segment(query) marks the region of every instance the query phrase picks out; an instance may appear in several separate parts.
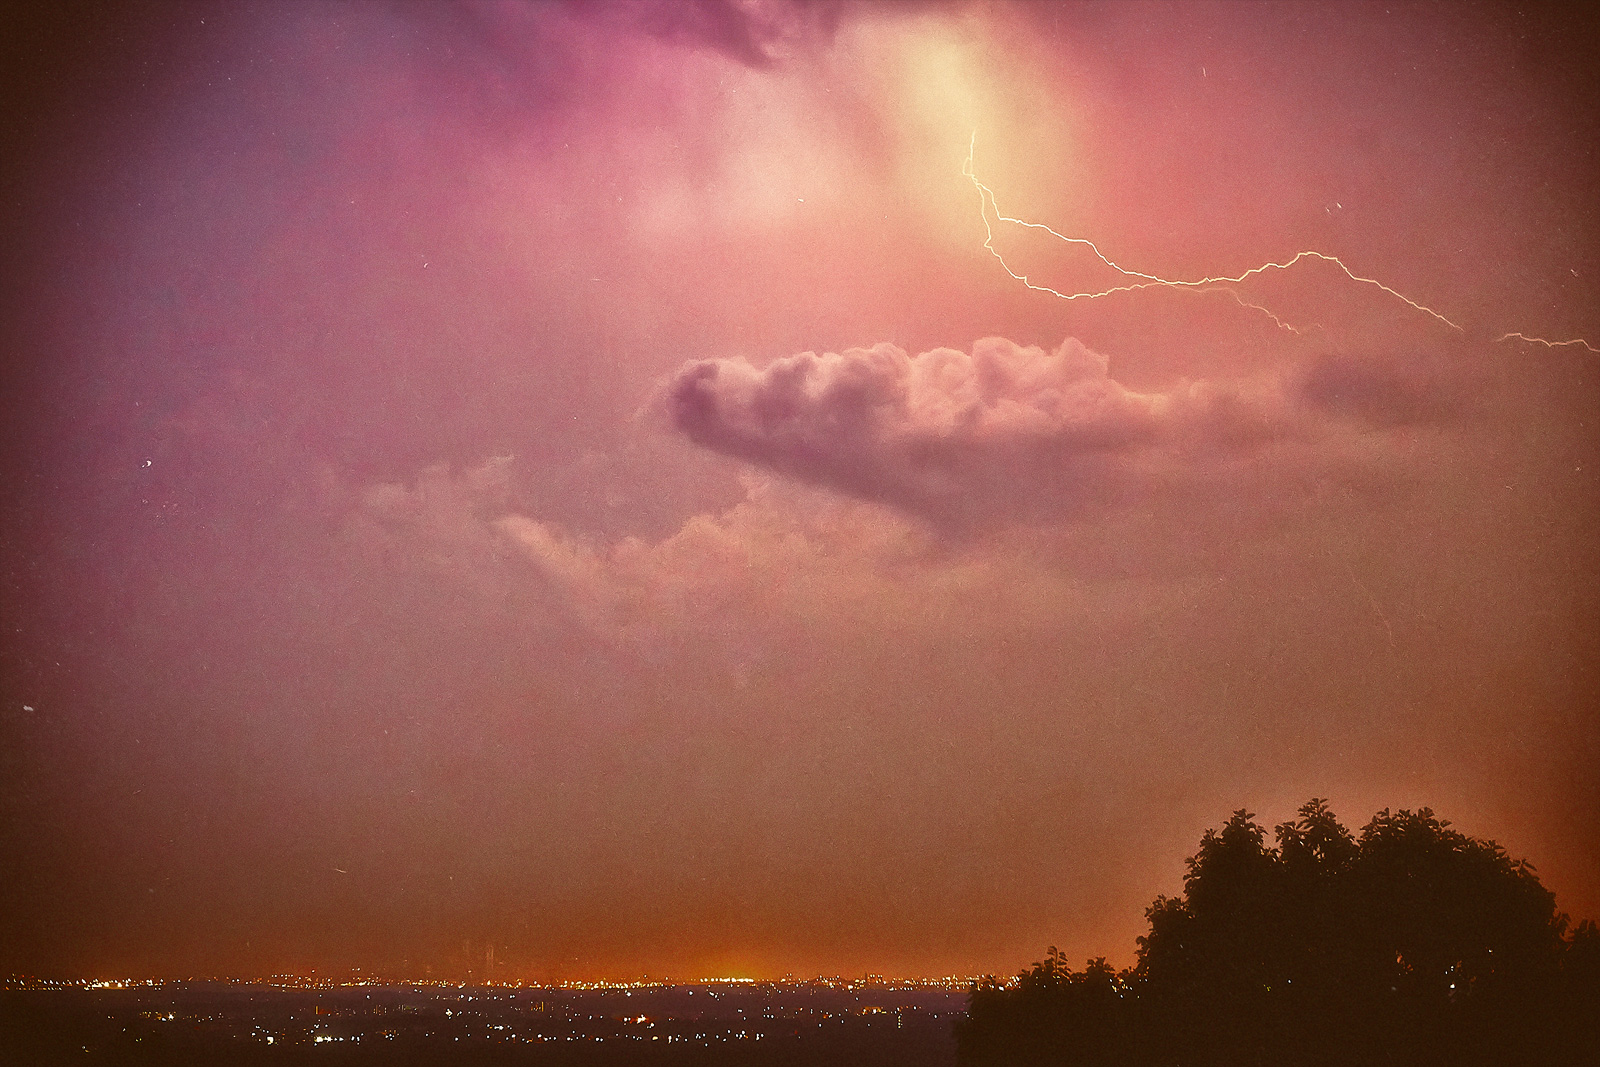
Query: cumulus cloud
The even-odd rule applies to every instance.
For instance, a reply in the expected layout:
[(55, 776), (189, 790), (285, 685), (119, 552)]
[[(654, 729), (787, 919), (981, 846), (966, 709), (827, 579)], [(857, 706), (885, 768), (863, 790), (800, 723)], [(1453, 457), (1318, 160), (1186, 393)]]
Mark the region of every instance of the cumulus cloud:
[(336, 485), (328, 496), (353, 503), (345, 520), (344, 537), (366, 556), (383, 558), (389, 566), (422, 571), (474, 592), (480, 600), (503, 602), (508, 589), (503, 576), (505, 550), (489, 524), (511, 508), (513, 456), (491, 457), (478, 466), (458, 469), (445, 462), (429, 465), (410, 483), (372, 483), (349, 495)]
[(1101, 631), (1138, 621), (1186, 597), (1190, 578), (1152, 567), (1119, 568), (1102, 541), (1123, 539), (1119, 532), (1087, 540), (1080, 534), (995, 533), (978, 541), (951, 544), (895, 510), (786, 481), (746, 476), (744, 498), (724, 510), (693, 515), (665, 538), (599, 538), (529, 514), (517, 505), (515, 460), (501, 456), (474, 468), (432, 464), (409, 483), (382, 483), (348, 495), (353, 508), (345, 529), (353, 544), (388, 567), (424, 573), (478, 602), (528, 613), (527, 624), (575, 627), (612, 645), (654, 658), (692, 648), (741, 670), (761, 662), (776, 650), (851, 639), (862, 634), (918, 645), (951, 637), (1047, 630), (1058, 636), (1091, 618)]
[(1079, 518), (1089, 510), (1145, 498), (1182, 481), (1248, 465), (1265, 455), (1337, 429), (1318, 407), (1402, 417), (1405, 410), (1384, 398), (1391, 384), (1375, 374), (1347, 376), (1361, 395), (1347, 402), (1333, 370), (1291, 387), (1280, 374), (1255, 379), (1184, 381), (1165, 391), (1141, 392), (1111, 378), (1106, 358), (1071, 338), (1051, 352), (999, 338), (978, 341), (969, 353), (940, 348), (913, 357), (893, 345), (787, 357), (760, 369), (741, 359), (698, 360), (682, 366), (666, 389), (666, 408), (675, 427), (699, 445), (822, 486), (890, 505), (946, 526), (973, 527), (1008, 521), (1055, 521)]
[(1102, 629), (1120, 616), (1132, 622), (1193, 595), (1196, 574), (1249, 544), (1272, 544), (1293, 524), (1312, 529), (1349, 507), (1349, 489), (1403, 486), (1420, 444), (1390, 430), (1440, 418), (1447, 409), (1437, 378), (1386, 359), (1325, 356), (1255, 378), (1188, 380), (1154, 392), (1131, 388), (1111, 377), (1107, 359), (1071, 338), (1052, 351), (989, 337), (966, 352), (940, 348), (913, 356), (889, 344), (822, 355), (807, 352), (757, 368), (743, 359), (701, 360), (681, 366), (663, 395), (673, 425), (698, 445), (789, 477), (745, 476), (745, 497), (730, 507), (691, 516), (668, 536), (607, 538), (567, 528), (530, 508), (510, 456), (470, 468), (428, 467), (410, 484), (381, 484), (362, 491), (352, 528), (363, 540), (505, 603), (510, 599), (623, 646), (661, 653), (688, 642), (748, 661), (806, 634), (893, 633), (912, 638), (1036, 626), (1057, 630), (1091, 616)]

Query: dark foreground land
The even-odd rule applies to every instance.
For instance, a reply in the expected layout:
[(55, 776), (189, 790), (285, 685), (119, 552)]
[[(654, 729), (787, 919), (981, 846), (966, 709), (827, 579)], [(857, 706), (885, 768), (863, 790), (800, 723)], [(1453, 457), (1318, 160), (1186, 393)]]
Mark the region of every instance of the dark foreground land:
[(1323, 800), (1314, 798), (1273, 831), (1273, 846), (1251, 812), (1240, 810), (1219, 830), (1207, 830), (1188, 868), (1181, 897), (1158, 897), (1146, 912), (1150, 932), (1138, 939), (1137, 965), (1117, 973), (1100, 957), (1076, 972), (1056, 949), (1012, 983), (983, 982), (974, 988), (966, 1017), (956, 1024), (961, 1067), (1586, 1067), (1600, 1066), (1600, 930), (1591, 920), (1572, 924), (1530, 866), (1493, 842), (1463, 835), (1427, 809), (1378, 812), (1357, 835), (1341, 825)]
[(816, 983), (672, 986), (596, 990), (477, 988), (383, 985), (306, 989), (225, 983), (186, 983), (118, 989), (31, 989), (0, 991), (0, 1062), (11, 1067), (232, 1064), (267, 1067), (366, 1065), (543, 1065), (580, 1067), (705, 1065), (709, 1067), (817, 1067), (845, 1063), (865, 1067), (948, 1067), (956, 1062), (952, 1022), (965, 1009), (966, 992), (883, 984), (850, 986)]

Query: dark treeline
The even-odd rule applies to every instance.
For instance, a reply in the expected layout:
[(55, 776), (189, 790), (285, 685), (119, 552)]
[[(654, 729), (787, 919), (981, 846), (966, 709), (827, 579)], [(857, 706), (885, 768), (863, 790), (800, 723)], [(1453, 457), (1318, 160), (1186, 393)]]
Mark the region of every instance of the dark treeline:
[(1074, 972), (1056, 948), (1008, 987), (992, 981), (973, 986), (969, 1017), (957, 1026), (959, 1062), (965, 1067), (1046, 1065), (1201, 1067), (1396, 1065), (1600, 1064), (1600, 931), (1588, 920), (1572, 928), (1528, 863), (1510, 858), (1499, 845), (1460, 834), (1428, 810), (1379, 813), (1355, 836), (1317, 799), (1275, 830), (1275, 848), (1249, 811), (1237, 811), (1220, 831), (1206, 831), (1178, 898), (1159, 897), (1147, 911), (1149, 933), (1138, 939), (1137, 966), (1117, 973), (1101, 958)]

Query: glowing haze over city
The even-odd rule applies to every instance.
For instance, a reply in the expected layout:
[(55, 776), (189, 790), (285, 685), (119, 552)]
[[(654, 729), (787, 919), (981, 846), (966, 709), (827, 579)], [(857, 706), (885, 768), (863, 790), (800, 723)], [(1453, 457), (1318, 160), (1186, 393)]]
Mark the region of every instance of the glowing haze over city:
[(0, 677), (0, 973), (104, 978), (353, 974), (508, 982), (1012, 973), (1051, 946), (1128, 965), (1152, 898), (1177, 892), (1198, 835), (1241, 807), (1278, 822), (1315, 795), (1356, 828), (1380, 808), (1425, 807), (1529, 860), (1575, 918), (1600, 915), (1600, 170), (1594, 30), (1573, 9), (1487, 4), (662, 3), (257, 3), (78, 6), (9, 15), (4, 225), (3, 673)]

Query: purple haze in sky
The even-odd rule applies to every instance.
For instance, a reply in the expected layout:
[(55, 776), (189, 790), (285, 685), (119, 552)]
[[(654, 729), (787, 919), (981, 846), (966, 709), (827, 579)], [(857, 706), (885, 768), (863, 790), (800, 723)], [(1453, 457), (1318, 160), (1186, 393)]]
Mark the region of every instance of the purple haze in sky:
[[(514, 978), (1013, 972), (1050, 945), (1128, 963), (1150, 899), (1176, 891), (1198, 834), (1242, 806), (1279, 821), (1316, 795), (1356, 825), (1380, 808), (1425, 806), (1529, 859), (1575, 917), (1600, 914), (1599, 355), (1499, 335), (1600, 341), (1600, 176), (1592, 27), (1566, 10), (1474, 5), (775, 3), (257, 3), (23, 6), (7, 17), (4, 195), (4, 642), (0, 644), (0, 972), (169, 975), (363, 969), (420, 974)], [(1457, 330), (1318, 260), (1208, 293), (1156, 287), (1069, 302), (1025, 286), (1000, 264), (1067, 294), (1126, 281), (1084, 247), (981, 213), (967, 154), (1003, 212), (1091, 240), (1115, 263), (1172, 279), (1232, 275), (1315, 248), (1448, 317)]]

